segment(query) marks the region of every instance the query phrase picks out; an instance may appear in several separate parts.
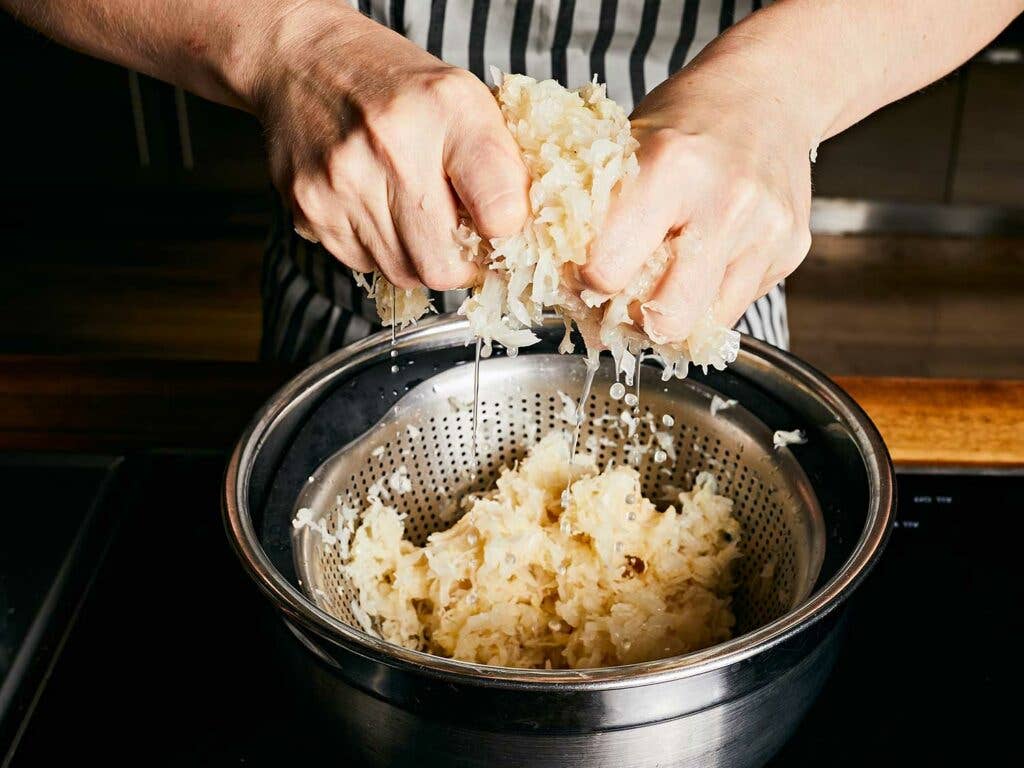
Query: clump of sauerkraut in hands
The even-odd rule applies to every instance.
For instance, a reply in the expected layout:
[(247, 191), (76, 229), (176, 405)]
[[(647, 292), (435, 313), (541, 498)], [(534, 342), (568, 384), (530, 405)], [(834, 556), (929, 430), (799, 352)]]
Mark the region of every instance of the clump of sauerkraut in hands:
[(647, 301), (670, 260), (669, 248), (661, 246), (631, 285), (611, 297), (583, 289), (577, 269), (587, 262), (590, 243), (603, 222), (617, 184), (638, 172), (637, 142), (631, 135), (629, 120), (622, 108), (606, 96), (605, 87), (594, 82), (572, 91), (551, 80), (539, 82), (524, 75), (504, 75), (492, 69), (498, 101), (507, 126), (517, 142), (531, 179), (529, 198), (531, 213), (521, 233), (488, 241), (475, 236), (471, 222), (463, 222), (455, 236), (465, 256), (481, 266), (481, 280), (460, 310), (477, 336), (487, 345), (496, 341), (513, 350), (539, 341), (530, 326), (540, 323), (545, 310), (561, 313), (568, 330), (560, 351), (572, 351), (568, 333), (574, 323), (583, 338), (591, 366), (602, 349), (610, 349), (618, 368), (631, 375), (637, 355), (648, 349), (664, 363), (664, 378), (686, 375), (689, 364), (722, 368), (737, 357), (740, 334), (713, 322), (710, 306), (687, 340), (679, 342), (652, 338), (630, 318), (629, 307)]
[(406, 539), (404, 516), (373, 495), (360, 515), (344, 507), (336, 523), (312, 520), (308, 509), (295, 522), (328, 534), (340, 557), (342, 573), (359, 595), (350, 607), (365, 629), (395, 644), (447, 657), (486, 664), (527, 668), (588, 668), (655, 660), (699, 649), (730, 638), (734, 621), (730, 596), (736, 585), (732, 565), (740, 555), (740, 525), (732, 515), (732, 501), (718, 494), (713, 476), (700, 474), (692, 490), (677, 494), (677, 504), (660, 511), (640, 493), (640, 474), (630, 466), (613, 466), (600, 471), (591, 457), (580, 457), (570, 466), (569, 442), (563, 433), (550, 433), (515, 467), (504, 470), (492, 491), (462, 500), (466, 512), (451, 528), (431, 534), (422, 548)]

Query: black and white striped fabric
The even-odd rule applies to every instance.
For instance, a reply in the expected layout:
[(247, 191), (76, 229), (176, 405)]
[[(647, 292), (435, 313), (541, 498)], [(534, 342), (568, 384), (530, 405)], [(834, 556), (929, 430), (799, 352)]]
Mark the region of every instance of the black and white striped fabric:
[[(629, 110), (655, 86), (686, 63), (726, 27), (762, 6), (762, 0), (357, 0), (358, 10), (395, 30), (451, 64), (468, 69), (483, 80), (488, 66), (541, 79), (552, 77), (572, 88), (594, 76), (608, 84), (609, 95)], [(264, 317), (262, 357), (306, 364), (377, 329), (377, 314), (344, 266), (321, 248), (296, 236), (288, 212), (279, 209), (267, 246), (263, 283)], [(781, 283), (748, 309), (736, 329), (785, 348), (789, 345), (784, 289)], [(461, 299), (456, 295), (435, 295), (435, 306), (442, 311), (455, 311)]]

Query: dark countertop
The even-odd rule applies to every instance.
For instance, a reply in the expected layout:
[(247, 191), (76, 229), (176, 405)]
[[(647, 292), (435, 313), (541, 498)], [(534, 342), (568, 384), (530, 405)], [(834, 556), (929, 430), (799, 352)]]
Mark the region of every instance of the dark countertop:
[[(53, 765), (70, 757), (84, 765), (228, 765), (365, 764), (351, 752), (352, 733), (317, 725), (315, 713), (307, 711), (312, 677), (302, 671), (310, 660), (236, 562), (223, 533), (219, 510), (224, 454), (159, 454), (129, 458), (120, 469), (119, 492), (109, 498), (111, 545), (10, 766), (16, 768)], [(979, 549), (977, 520), (994, 511), (1006, 511), (1020, 494), (1022, 477), (947, 476), (900, 475), (900, 519), (886, 555), (851, 603), (846, 645), (827, 687), (794, 738), (772, 763), (772, 768), (956, 763), (991, 764), (1012, 745), (1011, 710), (1004, 706), (1016, 692), (1011, 647), (1022, 583), (1006, 573), (1023, 530), (1018, 515), (995, 537), (987, 526)]]

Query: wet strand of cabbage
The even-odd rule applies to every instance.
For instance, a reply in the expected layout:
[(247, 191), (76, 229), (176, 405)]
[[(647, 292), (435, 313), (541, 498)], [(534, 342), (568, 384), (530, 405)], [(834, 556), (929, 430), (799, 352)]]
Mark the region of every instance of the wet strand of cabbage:
[(597, 370), (597, 365), (592, 365), (588, 359), (586, 362), (587, 368), (582, 393), (577, 406), (574, 416), (574, 432), (572, 441), (570, 455), (570, 483), (571, 481), (571, 470), (574, 465), (576, 456), (582, 423), (584, 416), (584, 410), (589, 399), (591, 389)]

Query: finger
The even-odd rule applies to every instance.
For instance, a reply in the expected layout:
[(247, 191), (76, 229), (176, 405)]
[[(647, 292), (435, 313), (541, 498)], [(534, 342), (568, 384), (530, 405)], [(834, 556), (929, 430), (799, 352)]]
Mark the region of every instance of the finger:
[(316, 244), (320, 242), (309, 225), (296, 222), (293, 228), (296, 234), (301, 238), (311, 243)]
[(305, 222), (311, 224), (314, 234), (340, 259), (351, 253), (362, 262), (358, 271), (378, 270), (396, 287), (406, 289), (421, 286), (417, 275), (397, 235), (389, 206), (387, 181), (371, 148), (364, 141), (350, 141), (332, 153), (323, 174), (315, 174), (293, 184), (294, 198)]
[(637, 152), (641, 167), (637, 176), (624, 182), (613, 199), (604, 222), (590, 247), (587, 263), (580, 270), (581, 277), (588, 287), (600, 293), (611, 294), (619, 292), (632, 282), (644, 264), (657, 249), (681, 217), (681, 207), (678, 197), (672, 194), (655, 194), (654, 190), (663, 189), (663, 164), (643, 160), (642, 149)]
[(808, 254), (811, 244), (811, 234), (807, 227), (798, 228), (789, 239), (786, 245), (780, 248), (766, 270), (760, 287), (759, 294), (764, 295), (772, 288), (790, 275), (804, 260)]
[(312, 224), (298, 209), (292, 213), (292, 223), (295, 232), (305, 240), (314, 244), (318, 243), (333, 256), (347, 266), (357, 271), (364, 272), (373, 270), (375, 266), (370, 255), (357, 239), (351, 227), (344, 218), (335, 218), (319, 226)]
[(447, 180), (438, 175), (430, 191), (404, 189), (398, 192), (393, 206), (398, 237), (410, 259), (420, 281), (429, 288), (437, 290), (449, 290), (470, 285), (474, 282), (477, 270), (476, 266), (464, 260), (454, 238), (454, 233), (458, 224), (456, 201)]
[(292, 222), (295, 232), (304, 239), (313, 243), (319, 243), (332, 255), (347, 266), (359, 272), (365, 272), (377, 269), (372, 255), (360, 240), (348, 219), (351, 201), (342, 198), (322, 178), (312, 178), (296, 184), (292, 196)]
[(384, 183), (366, 185), (358, 214), (350, 217), (349, 221), (355, 236), (370, 255), (378, 270), (397, 288), (406, 289), (416, 288), (422, 285), (410, 258), (397, 234)]
[(529, 212), (529, 176), (514, 139), (505, 126), (496, 104), (494, 104), (494, 119), (476, 123), (471, 127), (464, 125), (454, 125), (446, 141), (444, 157), (444, 169), (462, 204), (469, 214), (481, 235), (488, 238), (508, 236), (521, 231)]
[(765, 287), (765, 263), (754, 254), (742, 256), (730, 265), (725, 274), (717, 300), (714, 306), (713, 316), (716, 322), (730, 328), (742, 317), (748, 307), (767, 292), (771, 286)]
[(685, 232), (668, 243), (674, 255), (650, 299), (641, 306), (644, 329), (655, 343), (675, 342), (685, 340), (695, 324), (704, 314), (717, 296), (726, 268), (722, 241), (705, 237), (692, 232)]
[(375, 269), (375, 264), (370, 254), (355, 237), (349, 228), (348, 236), (338, 237), (330, 233), (324, 233), (321, 245), (333, 256), (354, 271), (362, 273), (369, 272)]
[(369, 217), (366, 223), (356, 230), (357, 236), (375, 264), (376, 268), (397, 288), (408, 289), (419, 287), (421, 283), (409, 258), (400, 243), (390, 218), (390, 213), (388, 212), (386, 223), (381, 216)]

